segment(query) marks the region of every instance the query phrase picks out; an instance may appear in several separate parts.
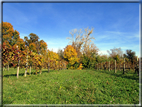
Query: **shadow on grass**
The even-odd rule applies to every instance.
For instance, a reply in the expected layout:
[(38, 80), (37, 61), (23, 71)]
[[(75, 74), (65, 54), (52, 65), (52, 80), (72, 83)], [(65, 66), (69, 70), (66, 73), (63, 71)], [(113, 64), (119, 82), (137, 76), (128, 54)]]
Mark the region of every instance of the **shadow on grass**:
[[(6, 75), (2, 76), (5, 77), (17, 76), (17, 74), (8, 74)], [(19, 76), (23, 76), (25, 74), (23, 73), (19, 73)]]
[[(17, 76), (17, 74), (7, 74), (2, 77), (7, 77), (8, 78), (13, 76)], [(39, 72), (38, 71), (37, 74), (35, 73), (37, 72), (32, 72), (31, 71), (31, 75), (32, 75), (37, 75), (41, 73)], [(44, 72), (43, 70), (41, 74), (44, 73), (48, 73), (48, 70), (44, 70)], [(19, 73), (19, 76), (24, 76), (24, 73)], [(57, 71), (55, 70), (50, 70), (49, 74), (51, 72)], [(30, 73), (27, 73), (27, 75), (30, 75)]]
[[(139, 76), (137, 74), (131, 73), (127, 73), (123, 74), (123, 71), (118, 71), (118, 73), (115, 73), (111, 71), (98, 71), (96, 72), (100, 72), (108, 74), (119, 77), (124, 78), (135, 80), (139, 83)], [(129, 74), (130, 74), (130, 75), (129, 76)]]

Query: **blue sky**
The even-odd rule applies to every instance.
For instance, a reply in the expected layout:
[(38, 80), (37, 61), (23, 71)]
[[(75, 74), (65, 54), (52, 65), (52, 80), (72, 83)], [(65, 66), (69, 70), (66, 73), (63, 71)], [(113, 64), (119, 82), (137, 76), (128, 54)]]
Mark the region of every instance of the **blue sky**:
[(108, 54), (107, 51), (108, 50), (115, 48), (119, 48), (120, 47), (124, 52), (125, 54), (126, 49), (131, 49), (131, 50), (136, 52), (136, 55), (140, 56), (139, 45), (140, 40), (139, 35), (139, 3), (3, 3), (3, 21), (6, 22), (10, 22), (17, 31), (19, 31), (21, 39), (25, 37), (23, 36), (27, 36), (31, 33), (34, 33), (38, 35), (40, 39), (42, 39), (47, 43), (48, 47), (48, 49), (52, 49), (56, 52), (59, 48), (62, 49), (66, 47), (67, 44), (68, 46), (69, 40), (65, 38), (72, 36), (68, 32), (74, 29), (83, 29), (88, 27), (91, 28), (93, 27), (94, 29), (92, 36), (95, 37), (94, 44), (100, 49), (99, 54)]

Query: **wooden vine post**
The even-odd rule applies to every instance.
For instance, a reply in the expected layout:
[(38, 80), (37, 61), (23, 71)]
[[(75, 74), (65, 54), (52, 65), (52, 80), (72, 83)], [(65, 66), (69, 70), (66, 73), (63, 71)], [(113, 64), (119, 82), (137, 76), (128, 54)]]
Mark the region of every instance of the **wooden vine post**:
[(28, 50), (27, 53), (26, 64), (25, 75), (24, 76), (26, 77), (28, 64)]
[(110, 70), (110, 60), (109, 62), (109, 72)]
[(63, 65), (64, 63), (64, 71), (66, 68), (65, 62), (64, 61)]
[(9, 71), (9, 59), (8, 57), (8, 62), (7, 71)]
[(30, 76), (31, 74), (31, 65), (30, 67)]
[(49, 72), (50, 69), (50, 61), (49, 63), (50, 59), (48, 57), (48, 74), (50, 71)]
[(106, 67), (104, 69), (106, 70), (107, 63), (106, 61), (104, 66)]
[(138, 57), (137, 55), (137, 60), (135, 69), (135, 73), (137, 73), (139, 77), (139, 65), (138, 66), (139, 62)]
[(115, 61), (115, 74), (116, 72), (116, 59)]
[[(18, 59), (17, 72), (17, 80), (19, 76), (19, 62), (20, 64), (19, 55), (19, 51), (18, 53)], [(17, 52), (18, 50), (18, 45), (17, 47)]]
[(60, 61), (58, 61), (58, 72), (60, 69)]
[(103, 68), (103, 63), (101, 61), (101, 71)]
[(53, 59), (53, 68), (55, 71), (55, 61)]
[(60, 70), (62, 70), (61, 65), (61, 60), (60, 63)]
[(63, 62), (63, 69), (62, 67), (63, 71), (65, 69), (65, 65), (63, 61), (62, 64)]
[(125, 59), (124, 57), (124, 61), (123, 70), (123, 75), (125, 72)]

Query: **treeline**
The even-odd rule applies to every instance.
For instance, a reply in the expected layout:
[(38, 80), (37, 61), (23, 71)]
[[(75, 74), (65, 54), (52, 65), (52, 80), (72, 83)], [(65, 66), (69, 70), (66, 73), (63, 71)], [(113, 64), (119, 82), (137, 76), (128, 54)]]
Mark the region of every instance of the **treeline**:
[(3, 71), (6, 67), (9, 71), (9, 67), (13, 67), (17, 68), (17, 77), (18, 79), (19, 71), (19, 67), (21, 68), (25, 68), (25, 77), (27, 72), (28, 66), (30, 69), (30, 73), (32, 68), (36, 69), (36, 75), (39, 70), (40, 70), (40, 74), (42, 73), (42, 69), (44, 68), (53, 69), (78, 69), (95, 68), (97, 63), (99, 63), (107, 61), (116, 60), (117, 62), (121, 62), (125, 56), (125, 59), (131, 62), (135, 62), (137, 58), (132, 50), (126, 50), (126, 54), (123, 54), (121, 48), (115, 48), (108, 51), (109, 55), (110, 56), (104, 55), (99, 55), (98, 53), (99, 49), (97, 48), (92, 40), (96, 38), (90, 36), (93, 32), (93, 28), (91, 29), (87, 28), (83, 30), (81, 29), (79, 30), (75, 29), (71, 31), (70, 32), (70, 33), (72, 37), (71, 38), (69, 37), (71, 45), (67, 45), (64, 49), (64, 50), (59, 49), (57, 53), (52, 51), (48, 49), (48, 45), (47, 44), (44, 40), (40, 40), (40, 39), (37, 34), (31, 33), (27, 36), (24, 37), (24, 41), (19, 35), (21, 34), (16, 30), (15, 31), (13, 27), (10, 23), (6, 22), (2, 22), (2, 36), (3, 34), (2, 42), (3, 40), (2, 49), (2, 59)]
[[(21, 68), (25, 68), (25, 75), (26, 77), (28, 66), (30, 69), (30, 74), (31, 72), (31, 67), (32, 67), (37, 70), (35, 71), (36, 75), (39, 70), (40, 70), (40, 75), (42, 71), (42, 68), (49, 68), (49, 67), (53, 68), (55, 69), (60, 67), (60, 69), (63, 65), (63, 63), (65, 68), (66, 61), (61, 59), (60, 58), (58, 54), (52, 51), (48, 50), (47, 45), (47, 43), (43, 40), (38, 40), (40, 39), (36, 34), (32, 33), (29, 34), (27, 38), (27, 36), (24, 37), (24, 41), (19, 35), (20, 35), (18, 31), (16, 29), (15, 31), (13, 27), (10, 23), (6, 22), (3, 22), (2, 25), (2, 36), (3, 34), (2, 42), (3, 40), (2, 49), (2, 61), (3, 69), (4, 71), (6, 67), (8, 71), (9, 69), (9, 67), (13, 67), (17, 68), (17, 79), (19, 75), (19, 67)], [(50, 66), (49, 65), (50, 62)], [(54, 62), (54, 66), (53, 64)]]

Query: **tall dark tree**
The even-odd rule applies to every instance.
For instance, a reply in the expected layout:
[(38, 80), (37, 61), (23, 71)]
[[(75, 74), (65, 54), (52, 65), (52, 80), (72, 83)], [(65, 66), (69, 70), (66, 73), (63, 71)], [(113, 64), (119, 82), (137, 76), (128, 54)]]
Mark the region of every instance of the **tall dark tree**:
[(126, 50), (126, 54), (124, 54), (124, 57), (128, 58), (132, 63), (136, 60), (136, 56), (134, 51), (130, 50)]

